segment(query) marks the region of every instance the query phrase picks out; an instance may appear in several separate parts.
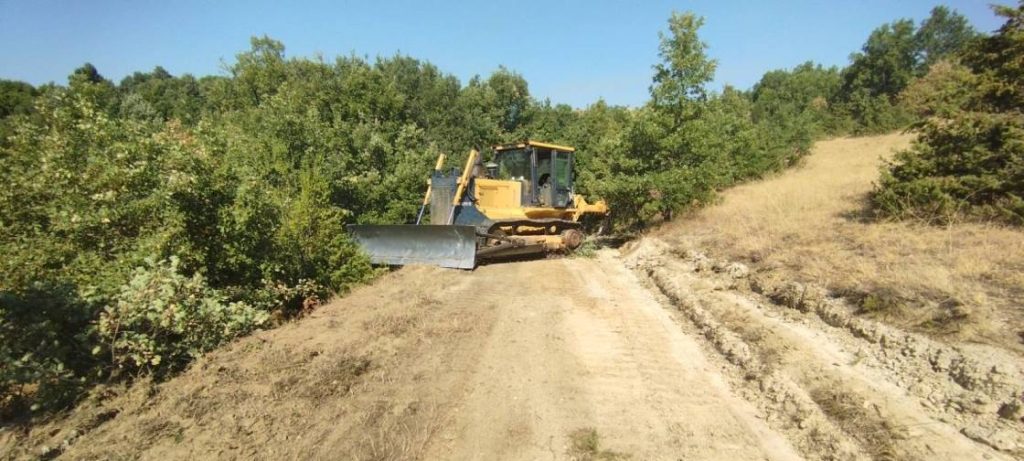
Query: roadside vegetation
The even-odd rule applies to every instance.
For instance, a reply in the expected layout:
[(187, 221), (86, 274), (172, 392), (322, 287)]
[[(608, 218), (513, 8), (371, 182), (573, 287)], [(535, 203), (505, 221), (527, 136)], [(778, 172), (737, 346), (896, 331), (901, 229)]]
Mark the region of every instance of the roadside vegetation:
[(887, 167), (873, 200), (883, 214), (900, 218), (911, 217), (929, 222), (949, 224), (965, 219), (1002, 222), (1017, 225), (1024, 224), (1024, 77), (1024, 2), (1016, 8), (998, 6), (995, 11), (1007, 21), (995, 34), (977, 40), (947, 61), (938, 61), (927, 75), (907, 90), (906, 98), (922, 117), (912, 128), (919, 136), (910, 148), (899, 153)]
[(973, 38), (943, 57), (929, 60), (926, 52), (914, 67), (928, 72), (911, 80), (895, 99), (912, 121), (906, 132), (866, 138), (835, 139), (819, 143), (798, 171), (724, 191), (721, 205), (700, 210), (678, 225), (659, 231), (665, 238), (682, 247), (712, 250), (717, 255), (752, 264), (763, 277), (813, 284), (850, 301), (861, 314), (958, 344), (988, 344), (1020, 354), (1024, 349), (1024, 314), (1019, 307), (1024, 296), (1024, 247), (1020, 225), (1024, 223), (1024, 100), (1022, 94), (1024, 51), (1024, 4), (1015, 7), (996, 7), (1006, 23), (992, 35)]
[[(573, 145), (579, 149), (578, 186), (584, 194), (609, 200), (618, 229), (637, 230), (713, 199), (718, 190), (798, 164), (815, 139), (832, 135), (886, 132), (929, 118), (928, 101), (976, 101), (956, 91), (940, 98), (928, 85), (941, 65), (958, 78), (985, 73), (997, 58), (979, 56), (953, 64), (978, 35), (962, 16), (939, 6), (918, 28), (905, 19), (877, 28), (844, 70), (809, 64), (768, 73), (750, 90), (708, 88), (717, 66), (697, 34), (704, 20), (689, 14), (673, 14), (663, 32), (648, 103), (636, 108), (610, 106), (601, 100), (582, 110), (532, 98), (525, 78), (506, 68), (464, 83), (426, 62), (402, 55), (369, 60), (347, 55), (332, 60), (286, 57), (283, 43), (260, 36), (218, 76), (173, 76), (161, 68), (133, 74), (114, 84), (88, 63), (72, 73), (66, 85), (0, 82), (0, 226), (0, 408), (4, 420), (65, 408), (96, 383), (145, 375), (166, 376), (184, 368), (192, 359), (232, 338), (300, 314), (331, 294), (340, 293), (378, 274), (343, 231), (346, 223), (406, 223), (414, 218), (425, 175), (441, 151), (457, 162), (467, 149), (528, 137)], [(986, 95), (976, 110), (1010, 111)], [(996, 72), (988, 96), (1006, 93), (996, 84), (1013, 76)], [(1002, 56), (995, 36), (987, 39), (989, 56)]]
[(858, 314), (960, 346), (967, 344), (988, 344), (1023, 354), (1024, 312), (1019, 308), (1024, 291), (1024, 229), (988, 222), (959, 222), (939, 226), (915, 219), (878, 221), (870, 199), (885, 161), (912, 145), (913, 134), (894, 134), (819, 141), (800, 167), (764, 180), (736, 186), (720, 193), (720, 203), (696, 211), (652, 233), (681, 250), (699, 251), (721, 260), (748, 265), (754, 278), (763, 280), (763, 285), (783, 285), (789, 281), (821, 288), (831, 296), (843, 298)]

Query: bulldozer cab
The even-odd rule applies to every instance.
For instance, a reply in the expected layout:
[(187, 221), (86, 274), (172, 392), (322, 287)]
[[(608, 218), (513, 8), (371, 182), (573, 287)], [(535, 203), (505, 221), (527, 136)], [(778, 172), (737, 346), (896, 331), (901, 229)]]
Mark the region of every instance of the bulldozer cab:
[(573, 159), (575, 148), (531, 141), (527, 141), (522, 143), (496, 146), (494, 161), (497, 165), (497, 180), (516, 181), (521, 184), (521, 206), (553, 208), (565, 208), (570, 206), (573, 193)]
[(349, 231), (374, 263), (393, 265), (416, 264), (435, 264), (444, 267), (472, 269), (478, 261), (575, 250), (583, 243), (584, 235), (581, 220), (584, 216), (608, 216), (608, 207), (604, 201), (590, 203), (581, 195), (573, 194), (573, 165), (575, 150), (569, 147), (531, 141), (516, 144), (496, 146), (494, 158), (485, 165), (476, 149), (470, 151), (463, 169), (443, 170), (444, 155), (440, 156), (429, 181), (417, 220), (419, 224), (426, 208), (430, 206), (430, 225), (352, 225)]

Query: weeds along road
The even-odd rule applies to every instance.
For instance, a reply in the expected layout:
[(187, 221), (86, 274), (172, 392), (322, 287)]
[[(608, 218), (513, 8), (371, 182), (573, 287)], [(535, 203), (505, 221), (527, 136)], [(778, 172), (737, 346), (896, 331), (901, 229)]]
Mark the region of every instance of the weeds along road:
[[(966, 380), (962, 375), (922, 366), (891, 347), (909, 347), (898, 331), (889, 331), (888, 346), (827, 323), (815, 313), (779, 305), (748, 289), (743, 266), (718, 264), (712, 269), (704, 256), (674, 254), (657, 240), (644, 240), (621, 250), (602, 249), (594, 259), (568, 258), (483, 266), (472, 272), (408, 266), (325, 306), (301, 321), (245, 338), (204, 358), (183, 375), (159, 385), (138, 385), (116, 397), (83, 405), (58, 427), (40, 427), (19, 457), (33, 457), (45, 448), (65, 459), (621, 459), (1010, 459), (1020, 455), (1020, 428), (990, 413), (935, 400), (936, 396), (996, 406), (1020, 373), (1002, 363), (999, 376), (983, 373)], [(919, 346), (957, 354), (921, 339)], [(973, 358), (949, 355), (963, 365)]]

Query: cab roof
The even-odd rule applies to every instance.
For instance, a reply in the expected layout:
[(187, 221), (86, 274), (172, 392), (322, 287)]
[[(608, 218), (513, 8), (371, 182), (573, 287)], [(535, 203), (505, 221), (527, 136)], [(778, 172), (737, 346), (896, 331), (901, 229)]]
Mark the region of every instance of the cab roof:
[(567, 146), (553, 144), (530, 140), (526, 140), (515, 144), (508, 144), (495, 146), (493, 150), (499, 151), (524, 148), (528, 146), (554, 150), (565, 152), (575, 152), (575, 148)]

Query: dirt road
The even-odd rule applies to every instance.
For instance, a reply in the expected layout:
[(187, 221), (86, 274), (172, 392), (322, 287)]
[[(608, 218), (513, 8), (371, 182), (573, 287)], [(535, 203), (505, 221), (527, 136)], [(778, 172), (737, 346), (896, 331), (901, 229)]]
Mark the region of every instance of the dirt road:
[(570, 258), (485, 266), (471, 272), (418, 267), (400, 270), (285, 327), (250, 336), (204, 358), (183, 375), (160, 385), (141, 385), (86, 404), (58, 424), (38, 427), (27, 438), (7, 439), (6, 452), (12, 457), (58, 456), (65, 459), (673, 459), (1007, 459), (1021, 456), (1021, 422), (1002, 417), (1019, 397), (1021, 374), (1012, 361), (989, 354), (973, 355), (878, 325), (847, 319), (825, 301), (786, 298), (784, 289), (758, 294), (743, 266), (711, 260), (700, 254), (674, 254), (657, 240), (644, 240), (622, 250), (604, 249), (594, 259)]
[(463, 398), (456, 399), (453, 423), (442, 431), (429, 452), (431, 459), (561, 459), (567, 455), (568, 436), (582, 429), (592, 428), (604, 449), (642, 459), (795, 459), (799, 457), (783, 437), (769, 429), (750, 404), (732, 395), (719, 373), (706, 361), (695, 339), (683, 333), (665, 309), (616, 258), (608, 254), (597, 260), (561, 260), (482, 268), (480, 275), (493, 277), (494, 283), (479, 289), (476, 294), (497, 304), (499, 311)]

